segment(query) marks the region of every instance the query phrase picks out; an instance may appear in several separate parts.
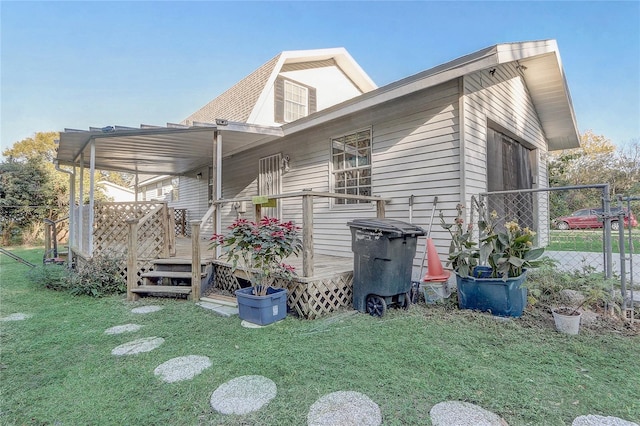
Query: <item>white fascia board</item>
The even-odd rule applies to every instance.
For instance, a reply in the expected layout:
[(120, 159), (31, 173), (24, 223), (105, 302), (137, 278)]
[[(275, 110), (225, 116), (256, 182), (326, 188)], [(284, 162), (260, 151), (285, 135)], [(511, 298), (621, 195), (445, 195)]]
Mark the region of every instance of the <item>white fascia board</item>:
[(280, 54), (277, 62), (274, 67), (272, 72), (267, 81), (263, 87), (261, 93), (252, 110), (247, 120), (248, 123), (252, 123), (258, 121), (258, 112), (262, 109), (262, 105), (264, 105), (268, 100), (269, 96), (269, 92), (268, 88), (273, 86), (277, 77), (278, 76), (283, 65), (285, 60), (284, 55)]
[(422, 77), (419, 74), (381, 88), (369, 94), (365, 94), (324, 110), (313, 115), (308, 119), (302, 118), (282, 127), (286, 136), (327, 122), (344, 116), (358, 112), (395, 99), (451, 80), (476, 71), (497, 65), (497, 55), (493, 53), (463, 65), (451, 68)]

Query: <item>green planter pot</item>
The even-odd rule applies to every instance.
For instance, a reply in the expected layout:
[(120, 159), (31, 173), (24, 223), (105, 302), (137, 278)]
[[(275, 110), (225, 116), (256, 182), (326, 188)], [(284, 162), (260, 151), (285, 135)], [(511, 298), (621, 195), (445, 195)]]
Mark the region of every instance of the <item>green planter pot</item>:
[(520, 317), (522, 314), (527, 303), (527, 289), (522, 286), (526, 278), (526, 271), (518, 277), (509, 278), (505, 281), (501, 278), (488, 278), (462, 277), (456, 274), (458, 294), (458, 303), (460, 309), (468, 309), (489, 312), (493, 315), (507, 317)]
[(236, 290), (235, 292), (237, 300), (239, 312), (239, 317), (243, 320), (260, 325), (267, 325), (286, 318), (287, 308), (287, 290), (282, 288), (269, 288), (266, 295), (262, 296), (257, 296), (252, 294), (253, 288), (249, 287)]

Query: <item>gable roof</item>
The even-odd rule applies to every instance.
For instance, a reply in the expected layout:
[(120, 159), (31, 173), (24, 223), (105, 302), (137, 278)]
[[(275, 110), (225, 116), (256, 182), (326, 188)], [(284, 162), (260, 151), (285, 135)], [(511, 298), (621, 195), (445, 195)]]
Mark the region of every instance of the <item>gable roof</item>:
[(213, 123), (217, 118), (242, 123), (255, 123), (256, 105), (260, 105), (267, 99), (269, 90), (280, 72), (311, 67), (336, 66), (344, 73), (361, 92), (365, 93), (377, 87), (362, 68), (355, 61), (344, 48), (291, 51), (282, 52), (264, 64), (223, 93), (183, 120), (182, 124), (191, 125), (195, 123)]
[(166, 128), (147, 126), (137, 129), (118, 127), (93, 128), (88, 131), (66, 130), (61, 134), (57, 160), (62, 165), (79, 165), (83, 156), (90, 158), (92, 143), (95, 148), (95, 168), (155, 174), (179, 174), (209, 165), (212, 157), (212, 141), (217, 131), (223, 136), (222, 157), (236, 154), (251, 148), (312, 127), (324, 125), (332, 120), (352, 114), (471, 73), (515, 61), (523, 67), (522, 75), (526, 83), (549, 144), (549, 149), (554, 150), (579, 147), (579, 134), (571, 100), (556, 42), (551, 40), (501, 44), (484, 49), (382, 87), (282, 126), (264, 126), (233, 122), (214, 124), (215, 117), (207, 124), (199, 124), (194, 126), (172, 125)]
[(550, 150), (570, 149), (579, 147), (580, 137), (569, 91), (561, 61), (557, 44), (555, 40), (535, 41), (499, 44), (478, 51), (379, 88), (290, 123), (283, 125), (285, 135), (297, 132), (401, 97), (478, 71), (491, 68), (501, 64), (517, 61), (524, 71), (522, 73), (546, 136)]

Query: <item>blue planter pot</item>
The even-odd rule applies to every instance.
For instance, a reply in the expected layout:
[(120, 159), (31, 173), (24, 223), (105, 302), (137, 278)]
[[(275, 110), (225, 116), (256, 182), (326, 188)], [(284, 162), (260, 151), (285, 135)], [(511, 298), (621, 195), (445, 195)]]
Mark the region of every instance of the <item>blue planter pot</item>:
[(287, 290), (282, 288), (269, 288), (266, 295), (262, 296), (252, 295), (253, 288), (249, 287), (236, 290), (235, 292), (237, 300), (239, 312), (239, 317), (243, 320), (260, 325), (267, 325), (286, 318), (287, 308)]
[[(509, 278), (505, 281), (501, 278), (492, 278), (462, 277), (457, 274), (458, 303), (460, 309), (469, 309), (487, 312), (497, 316), (520, 317), (522, 314), (527, 303), (527, 289), (520, 286), (524, 283), (526, 276), (526, 271), (518, 277)], [(478, 274), (473, 275), (486, 275), (486, 272)]]

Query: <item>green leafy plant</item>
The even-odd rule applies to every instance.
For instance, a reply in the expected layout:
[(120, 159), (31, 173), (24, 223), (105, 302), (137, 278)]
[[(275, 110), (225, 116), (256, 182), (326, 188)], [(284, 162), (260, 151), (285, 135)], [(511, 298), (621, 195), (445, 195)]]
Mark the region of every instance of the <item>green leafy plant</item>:
[(476, 209), (478, 213), (478, 227), (479, 235), (477, 244), (474, 238), (474, 229), (473, 218), (465, 227), (463, 211), (464, 207), (461, 203), (456, 206), (457, 215), (453, 224), (446, 224), (442, 211), (440, 213), (441, 225), (448, 230), (452, 238), (449, 252), (448, 265), (451, 265), (457, 274), (464, 277), (472, 274), (475, 267), (479, 265), (491, 267), (491, 278), (500, 277), (505, 280), (510, 277), (520, 276), (526, 268), (539, 266), (541, 264), (538, 260), (544, 252), (544, 248), (534, 248), (534, 238), (536, 233), (527, 227), (523, 228), (515, 221), (507, 221), (503, 227), (498, 227), (499, 219), (498, 215), (495, 211), (488, 213), (486, 208), (482, 202), (478, 202), (474, 200)]
[(215, 248), (219, 246), (224, 249), (224, 256), (232, 263), (234, 271), (240, 266), (246, 270), (256, 295), (265, 295), (268, 288), (272, 286), (278, 278), (283, 279), (290, 279), (295, 273), (293, 266), (283, 263), (285, 259), (292, 255), (298, 255), (302, 248), (302, 241), (299, 235), (299, 228), (291, 222), (282, 222), (276, 218), (264, 217), (257, 223), (242, 219), (238, 219), (231, 224), (227, 234), (214, 234), (211, 239), (211, 247)]
[(457, 216), (452, 224), (446, 223), (442, 210), (439, 215), (442, 227), (450, 232), (451, 238), (447, 266), (451, 266), (460, 276), (469, 276), (479, 261), (479, 251), (473, 233), (474, 227), (472, 222), (465, 226), (464, 211), (464, 207), (461, 203), (456, 205)]
[(126, 282), (124, 278), (121, 274), (121, 266), (124, 260), (123, 255), (112, 253), (95, 256), (87, 261), (79, 265), (76, 271), (69, 275), (70, 281), (68, 285), (71, 294), (76, 295), (86, 295), (94, 297), (99, 297), (114, 294), (124, 293), (126, 290)]
[(28, 273), (29, 280), (40, 287), (58, 291), (67, 290), (69, 285), (69, 277), (70, 271), (65, 267), (60, 265), (52, 264), (50, 265), (42, 265), (31, 269)]

